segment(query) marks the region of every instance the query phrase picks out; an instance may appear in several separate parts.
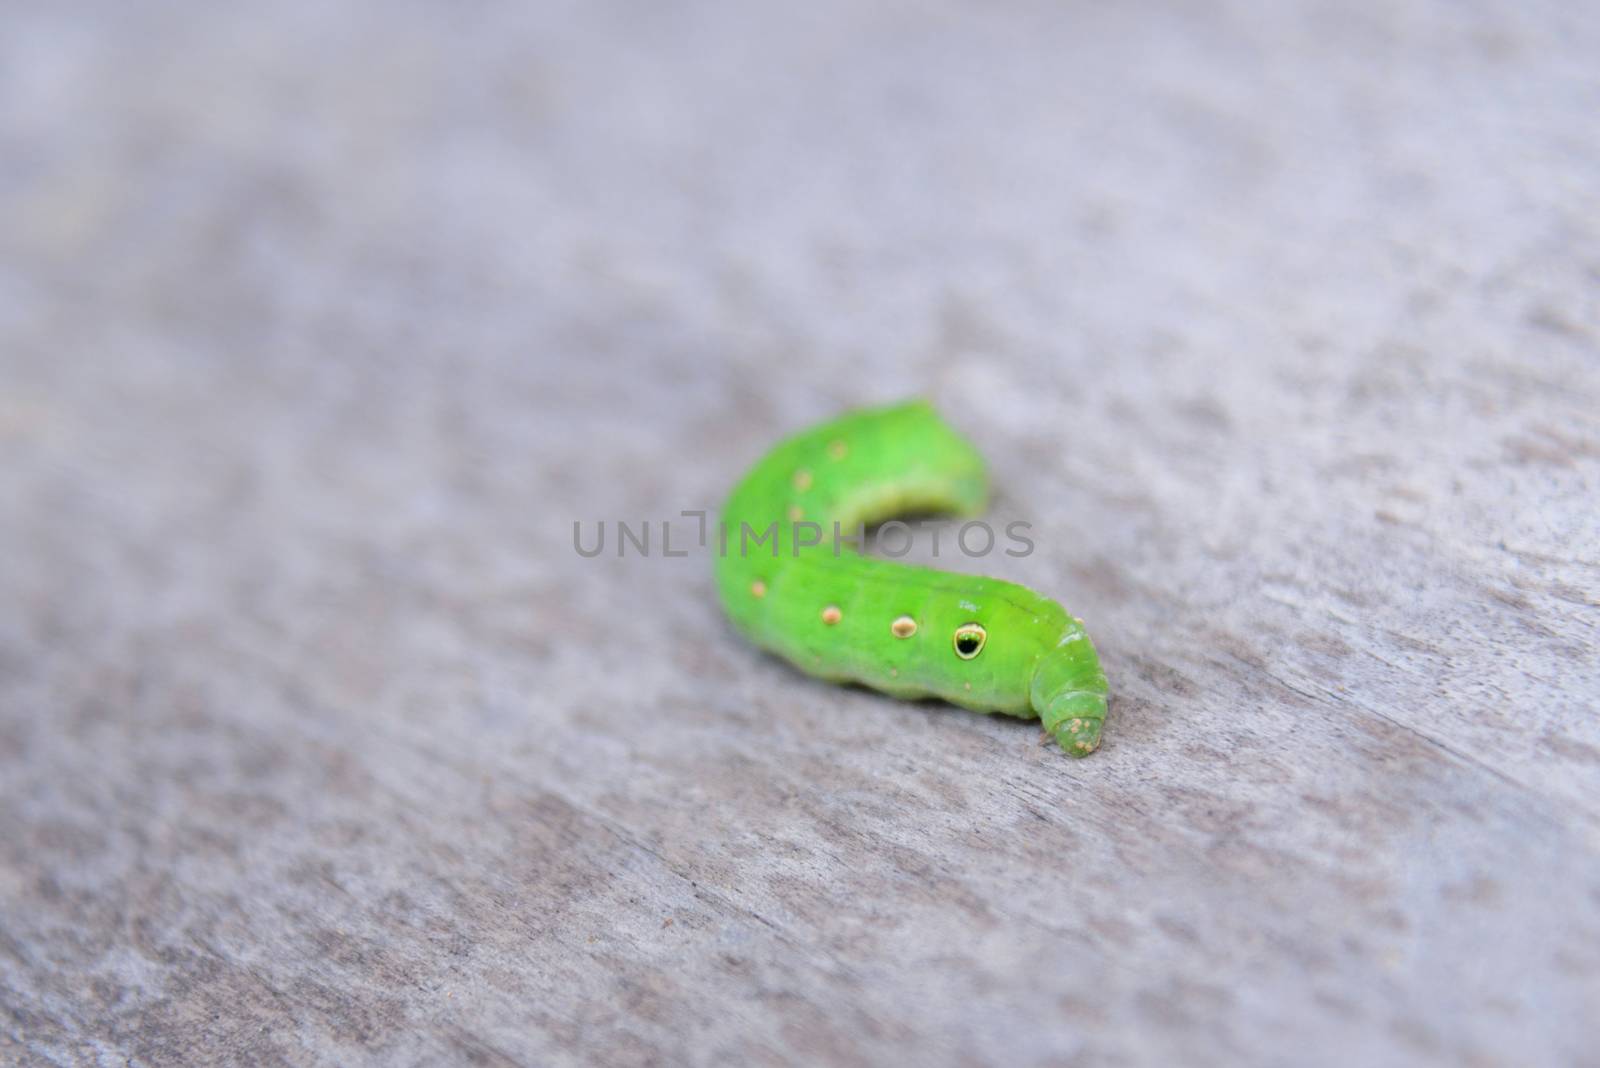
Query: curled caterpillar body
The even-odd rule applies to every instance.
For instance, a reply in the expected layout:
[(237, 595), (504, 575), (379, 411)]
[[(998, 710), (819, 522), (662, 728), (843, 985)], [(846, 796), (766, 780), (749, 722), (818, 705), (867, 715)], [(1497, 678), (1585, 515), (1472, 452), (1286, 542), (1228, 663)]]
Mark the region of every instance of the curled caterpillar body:
[(1057, 603), (1015, 583), (912, 566), (833, 549), (833, 524), (846, 533), (908, 513), (976, 515), (988, 496), (985, 468), (977, 452), (922, 401), (848, 414), (782, 441), (737, 484), (721, 511), (728, 542), (715, 567), (719, 596), (732, 622), (753, 642), (817, 677), (862, 684), (899, 698), (935, 697), (980, 712), (1039, 719), (1065, 752), (1082, 757), (1098, 747), (1107, 706), (1108, 685), (1084, 626)]

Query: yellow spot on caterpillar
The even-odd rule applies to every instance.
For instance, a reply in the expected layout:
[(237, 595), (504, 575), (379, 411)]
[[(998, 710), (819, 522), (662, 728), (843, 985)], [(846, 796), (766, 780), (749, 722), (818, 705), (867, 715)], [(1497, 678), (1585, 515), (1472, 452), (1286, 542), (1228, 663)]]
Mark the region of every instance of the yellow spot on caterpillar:
[(1080, 740), (1075, 743), (1075, 746), (1079, 749), (1087, 751), (1091, 749), (1091, 747), (1088, 742)]
[(830, 458), (836, 461), (844, 459), (848, 451), (848, 445), (842, 440), (835, 440), (829, 444), (827, 451)]
[(902, 615), (893, 621), (891, 625), (891, 632), (896, 638), (905, 639), (915, 634), (918, 628), (916, 621), (908, 615)]
[(895, 668), (891, 668), (889, 672), (890, 677), (893, 678), (898, 677), (899, 671)]
[(964, 684), (964, 689), (970, 692), (972, 689), (972, 683), (968, 682)]
[(751, 584), (750, 591), (752, 596), (756, 598), (761, 598), (765, 597), (767, 590), (765, 582), (758, 579)]
[(797, 522), (803, 518), (804, 513), (802, 508), (797, 504), (791, 506), (788, 511), (789, 520)]
[(842, 614), (839, 608), (834, 605), (828, 605), (822, 610), (821, 615), (822, 622), (830, 626), (837, 624), (842, 619)]
[(1081, 719), (1072, 719), (1070, 726), (1073, 731), (1077, 731), (1081, 729), (1082, 726)]
[(793, 483), (796, 490), (803, 492), (809, 489), (813, 483), (813, 476), (808, 470), (802, 469), (795, 472), (793, 479)]

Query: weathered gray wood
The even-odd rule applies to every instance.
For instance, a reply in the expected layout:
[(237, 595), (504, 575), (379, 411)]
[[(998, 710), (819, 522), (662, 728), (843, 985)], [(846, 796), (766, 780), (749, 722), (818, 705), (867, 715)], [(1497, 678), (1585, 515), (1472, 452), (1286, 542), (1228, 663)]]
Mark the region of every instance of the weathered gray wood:
[[(1600, 136), (1600, 33), (1592, 3), (870, 5), (838, 0), (800, 5), (269, 5), (35, 6), (6, 14), (0, 61), (0, 1061), (48, 1064), (820, 1063), (1593, 1064), (1600, 991)], [(579, 559), (570, 525), (708, 508), (781, 430), (916, 391), (932, 395), (994, 461), (997, 519), (1033, 522), (1036, 553), (967, 563), (1056, 593), (1091, 624), (1116, 692), (1106, 745), (1092, 760), (1068, 762), (1029, 726), (812, 683), (737, 641), (714, 607), (707, 559)]]

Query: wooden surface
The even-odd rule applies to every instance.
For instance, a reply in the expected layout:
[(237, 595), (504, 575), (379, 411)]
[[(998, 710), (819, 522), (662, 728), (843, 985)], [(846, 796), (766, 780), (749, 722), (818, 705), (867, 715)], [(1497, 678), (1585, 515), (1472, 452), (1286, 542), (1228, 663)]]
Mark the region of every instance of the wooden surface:
[[(0, 68), (0, 1062), (36, 1064), (1595, 1064), (1600, 984), (1600, 135), (1600, 32), (1593, 3), (994, 4), (596, 4), (133, 6), (9, 10)], [(1034, 523), (1033, 556), (945, 562), (1049, 590), (1090, 623), (1116, 694), (1103, 750), (1072, 763), (1025, 725), (813, 683), (737, 641), (715, 608), (706, 556), (580, 559), (571, 526), (708, 509), (777, 435), (845, 408), (919, 393), (932, 397), (993, 461), (996, 518)]]

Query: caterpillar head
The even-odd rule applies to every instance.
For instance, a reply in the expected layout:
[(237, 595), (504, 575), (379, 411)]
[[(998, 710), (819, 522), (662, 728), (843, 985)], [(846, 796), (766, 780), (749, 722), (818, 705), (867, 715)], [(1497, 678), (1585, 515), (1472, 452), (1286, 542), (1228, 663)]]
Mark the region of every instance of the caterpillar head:
[(1086, 756), (1098, 747), (1107, 710), (1108, 686), (1094, 649), (1080, 622), (1070, 621), (1057, 644), (1042, 655), (1037, 662), (1030, 685), (1030, 703), (1048, 733), (1052, 735), (1064, 751), (1075, 757)]

